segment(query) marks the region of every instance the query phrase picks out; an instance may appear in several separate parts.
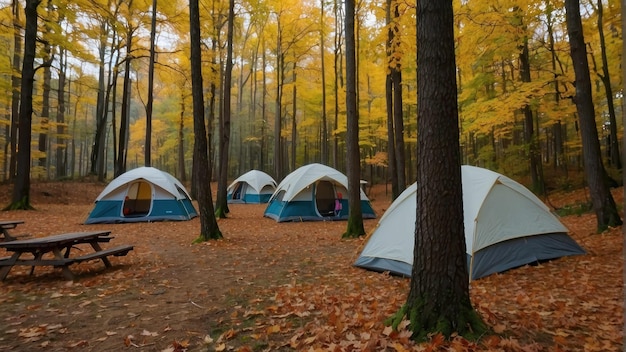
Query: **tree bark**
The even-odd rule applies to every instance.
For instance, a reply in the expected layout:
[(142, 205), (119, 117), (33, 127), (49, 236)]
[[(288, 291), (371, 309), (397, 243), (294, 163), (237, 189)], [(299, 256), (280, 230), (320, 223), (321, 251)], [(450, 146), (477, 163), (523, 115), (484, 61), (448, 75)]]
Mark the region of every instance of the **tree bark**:
[(144, 151), (144, 165), (148, 167), (151, 166), (151, 144), (153, 101), (154, 74), (155, 60), (155, 46), (156, 28), (157, 6), (157, 0), (152, 0), (152, 14), (151, 23), (150, 44), (149, 63), (148, 74), (148, 92), (146, 108), (146, 131)]
[(91, 160), (90, 173), (98, 176), (98, 181), (104, 181), (103, 172), (104, 146), (106, 131), (107, 109), (107, 101), (105, 97), (105, 74), (106, 36), (105, 34), (107, 27), (103, 20), (103, 22), (100, 27), (102, 33), (100, 33), (99, 52), (99, 60), (97, 104), (96, 109), (96, 130), (94, 138), (93, 147), (91, 153)]
[(17, 154), (17, 145), (19, 118), (20, 94), (20, 85), (21, 81), (19, 72), (21, 72), (20, 63), (20, 52), (22, 52), (21, 27), (19, 18), (20, 14), (20, 6), (18, 0), (13, 0), (12, 4), (14, 39), (14, 50), (12, 62), (12, 70), (11, 81), (12, 88), (11, 109), (10, 146), (9, 174), (8, 179), (12, 181), (16, 177)]
[(223, 100), (222, 111), (220, 115), (220, 142), (219, 175), (216, 216), (224, 219), (229, 211), (227, 200), (227, 184), (229, 161), (229, 153), (231, 122), (231, 90), (232, 86), (233, 54), (234, 18), (234, 0), (229, 0), (229, 8), (227, 24), (227, 55), (224, 73), (224, 80), (222, 88), (222, 96)]
[(187, 180), (187, 174), (185, 168), (185, 159), (184, 144), (185, 140), (184, 135), (184, 125), (185, 103), (185, 94), (181, 89), (180, 104), (180, 115), (178, 133), (178, 163), (179, 175), (181, 182), (185, 183)]
[(320, 153), (320, 162), (324, 165), (328, 165), (329, 156), (328, 153), (328, 142), (327, 115), (326, 86), (325, 63), (325, 23), (325, 10), (324, 8), (325, 4), (324, 0), (320, 0), (320, 47), (321, 69), (322, 98), (321, 127), (321, 136), (320, 140), (321, 144)]
[[(397, 191), (398, 195), (404, 191), (407, 186), (405, 165), (406, 161), (405, 156), (404, 131), (403, 113), (402, 84), (401, 64), (398, 60), (391, 69), (391, 72), (393, 84), (393, 99), (394, 109), (393, 107), (395, 150), (395, 158), (398, 187)], [(394, 0), (393, 4), (394, 14), (394, 22), (397, 22), (400, 16), (398, 5)], [(396, 38), (392, 45), (394, 52), (396, 44), (395, 45)], [(401, 29), (397, 29), (398, 33)]]
[(194, 150), (193, 154), (194, 158), (193, 176), (197, 189), (197, 200), (199, 209), (200, 225), (200, 235), (196, 240), (196, 242), (222, 238), (214, 213), (211, 190), (210, 181), (205, 178), (212, 173), (207, 153), (208, 147), (204, 113), (204, 103), (202, 77), (202, 66), (201, 57), (199, 7), (198, 0), (189, 0), (190, 27), (191, 69), (194, 125)]
[(114, 177), (117, 177), (126, 172), (126, 163), (127, 147), (129, 128), (130, 123), (129, 118), (131, 87), (131, 79), (130, 75), (131, 65), (130, 66), (131, 56), (130, 52), (132, 48), (132, 34), (128, 33), (126, 49), (127, 48), (124, 73), (122, 94), (122, 98), (120, 122), (117, 159), (115, 163)]
[(58, 96), (58, 107), (56, 117), (57, 126), (56, 147), (56, 175), (57, 179), (64, 178), (67, 174), (67, 145), (68, 141), (67, 134), (67, 125), (65, 121), (66, 104), (65, 101), (66, 76), (67, 62), (67, 51), (62, 47), (60, 47), (59, 58), (59, 78), (57, 94)]
[(387, 124), (387, 137), (388, 141), (387, 150), (387, 167), (389, 180), (384, 182), (391, 182), (392, 198), (390, 198), (395, 200), (400, 193), (398, 183), (398, 174), (396, 171), (396, 151), (394, 125), (394, 106), (393, 79), (391, 71), (392, 61), (392, 43), (394, 37), (391, 18), (391, 14), (392, 0), (386, 0), (386, 24), (388, 27), (387, 41), (386, 45), (388, 65), (389, 67), (386, 77), (385, 88)]
[(410, 329), (413, 333), (412, 338), (423, 342), (432, 333), (439, 332), (449, 338), (454, 332), (471, 339), (478, 338), (486, 331), (486, 327), (472, 307), (469, 294), (469, 275), (467, 271), (463, 215), (456, 77), (452, 1), (417, 1), (418, 66), (418, 141), (417, 200), (414, 257), (410, 289), (406, 303), (395, 316), (394, 324), (398, 324), (405, 315), (410, 319)]
[(280, 16), (277, 21), (277, 29), (276, 66), (276, 85), (275, 108), (274, 133), (274, 153), (273, 157), (274, 165), (274, 174), (277, 179), (282, 179), (283, 175), (282, 160), (282, 99), (284, 76), (284, 55), (282, 51), (282, 29), (280, 20)]
[(607, 102), (607, 106), (609, 118), (609, 147), (610, 165), (619, 170), (622, 168), (617, 132), (616, 112), (615, 111), (611, 81), (609, 70), (604, 33), (603, 20), (603, 5), (602, 0), (597, 0), (598, 26), (598, 32), (600, 41), (602, 66), (602, 74), (599, 75), (604, 86)]
[(354, 0), (345, 0), (345, 24), (346, 52), (345, 56), (346, 64), (346, 99), (347, 133), (346, 143), (347, 147), (346, 156), (346, 161), (348, 184), (348, 197), (349, 209), (347, 229), (342, 237), (347, 238), (358, 237), (365, 234), (360, 199), (360, 160), (359, 137), (359, 119), (357, 105), (356, 82), (356, 61), (355, 28), (355, 5)]
[(10, 210), (22, 209), (25, 210), (32, 209), (30, 202), (30, 179), (31, 139), (32, 117), (33, 109), (32, 98), (35, 72), (34, 67), (38, 24), (37, 8), (41, 2), (40, 0), (27, 0), (25, 8), (25, 17), (26, 23), (24, 37), (24, 52), (22, 70), (20, 98), (18, 142), (19, 151), (17, 157), (17, 174), (14, 180), (14, 184), (11, 204), (5, 209)]
[[(545, 188), (543, 178), (541, 155), (538, 142), (538, 138), (534, 129), (534, 120), (532, 111), (530, 105), (526, 105), (521, 109), (524, 116), (524, 139), (528, 147), (529, 167), (533, 190), (539, 194), (544, 194)], [(528, 43), (528, 39), (525, 35), (521, 40), (522, 42), (519, 47), (520, 51), (519, 57), (520, 63), (520, 76), (523, 82), (530, 83), (531, 79), (529, 50)], [(521, 13), (518, 13), (519, 22), (523, 21)], [(526, 29), (525, 25), (521, 23), (521, 27)]]
[(617, 226), (623, 224), (608, 185), (608, 176), (602, 162), (601, 154), (595, 117), (595, 112), (592, 97), (592, 90), (586, 49), (585, 45), (579, 4), (579, 0), (566, 0), (565, 4), (568, 36), (570, 44), (570, 52), (574, 66), (576, 94), (574, 98), (576, 106), (582, 139), (584, 164), (585, 173), (589, 187), (594, 210), (596, 214), (598, 232), (602, 232), (610, 226)]

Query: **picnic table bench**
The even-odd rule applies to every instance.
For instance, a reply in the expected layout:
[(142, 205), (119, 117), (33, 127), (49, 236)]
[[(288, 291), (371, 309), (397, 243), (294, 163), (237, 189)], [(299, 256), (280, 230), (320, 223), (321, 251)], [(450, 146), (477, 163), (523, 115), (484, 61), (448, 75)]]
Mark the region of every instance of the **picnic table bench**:
[(4, 220), (0, 221), (0, 232), (2, 235), (2, 240), (5, 241), (11, 241), (16, 240), (16, 236), (11, 234), (9, 230), (15, 229), (19, 224), (23, 224), (25, 222), (22, 220)]
[[(88, 232), (82, 232), (68, 233), (45, 237), (5, 242), (0, 242), (0, 247), (14, 253), (9, 257), (0, 258), (0, 280), (4, 280), (13, 266), (18, 265), (31, 266), (31, 275), (36, 266), (52, 266), (61, 268), (65, 277), (70, 280), (74, 280), (74, 275), (68, 267), (73, 264), (91, 260), (100, 259), (107, 268), (112, 266), (107, 256), (123, 256), (133, 249), (133, 245), (121, 245), (103, 249), (99, 244), (111, 241), (110, 231), (92, 231)], [(70, 257), (70, 252), (73, 248), (80, 250), (79, 244), (89, 244), (93, 251), (81, 255)], [(26, 258), (21, 257), (26, 254)]]

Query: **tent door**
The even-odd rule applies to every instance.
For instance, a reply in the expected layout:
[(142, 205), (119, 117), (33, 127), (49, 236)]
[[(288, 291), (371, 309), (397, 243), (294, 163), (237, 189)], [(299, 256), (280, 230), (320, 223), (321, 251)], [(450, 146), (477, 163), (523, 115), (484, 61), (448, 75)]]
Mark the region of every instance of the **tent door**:
[(128, 217), (138, 217), (147, 216), (150, 212), (152, 201), (152, 187), (148, 182), (142, 181), (138, 181), (130, 184), (127, 191), (123, 206), (123, 216)]
[(328, 181), (320, 181), (316, 184), (315, 191), (315, 201), (318, 213), (323, 217), (334, 216), (335, 214), (335, 199), (336, 197), (334, 184)]
[(235, 200), (239, 200), (244, 199), (244, 198), (246, 191), (246, 187), (247, 183), (243, 182), (239, 182), (236, 186), (236, 187), (232, 195), (232, 199)]

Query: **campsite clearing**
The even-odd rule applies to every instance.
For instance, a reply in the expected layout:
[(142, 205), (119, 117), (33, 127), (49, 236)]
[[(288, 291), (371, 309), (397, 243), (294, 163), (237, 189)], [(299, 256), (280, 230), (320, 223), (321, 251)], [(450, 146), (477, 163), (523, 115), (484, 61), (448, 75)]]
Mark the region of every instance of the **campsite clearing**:
[[(113, 268), (102, 270), (101, 263), (80, 263), (74, 268), (79, 280), (67, 283), (59, 271), (43, 268), (30, 277), (27, 268), (17, 268), (0, 286), (0, 350), (25, 351), (184, 351), (242, 350), (255, 351), (328, 350), (330, 346), (345, 350), (371, 344), (401, 347), (408, 349), (413, 345), (402, 335), (389, 333), (382, 324), (404, 301), (408, 292), (408, 279), (372, 272), (351, 266), (365, 243), (363, 239), (341, 240), (345, 221), (282, 223), (263, 217), (264, 205), (231, 204), (229, 219), (218, 220), (225, 240), (192, 245), (199, 227), (199, 220), (170, 222), (82, 225), (95, 198), (104, 186), (90, 183), (44, 183), (31, 185), (31, 199), (37, 211), (3, 212), (6, 219), (28, 219), (20, 228), (36, 237), (62, 232), (109, 229), (119, 242), (135, 246), (126, 257), (117, 258)], [(619, 228), (597, 236), (592, 213), (562, 218), (573, 237), (588, 253), (582, 256), (567, 257), (537, 266), (527, 266), (471, 282), (472, 302), (484, 318), (503, 337), (485, 340), (480, 346), (457, 344), (458, 350), (465, 350), (622, 351), (623, 303), (622, 236)], [(369, 194), (376, 212), (380, 215), (389, 205), (384, 186), (375, 186)], [(551, 203), (560, 206), (586, 201), (585, 191), (551, 197)], [(366, 229), (371, 231), (378, 220), (365, 220)], [(622, 203), (622, 189), (613, 191), (617, 202)]]

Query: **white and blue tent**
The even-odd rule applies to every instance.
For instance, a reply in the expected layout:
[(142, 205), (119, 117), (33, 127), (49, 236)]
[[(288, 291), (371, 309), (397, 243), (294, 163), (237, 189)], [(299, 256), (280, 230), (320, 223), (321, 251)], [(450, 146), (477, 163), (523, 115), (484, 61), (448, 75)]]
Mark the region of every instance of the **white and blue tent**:
[[(269, 202), (264, 215), (279, 222), (294, 221), (345, 220), (348, 216), (349, 203), (347, 198), (348, 186), (347, 176), (331, 167), (317, 163), (313, 163), (298, 168), (284, 178), (277, 187)], [(360, 196), (362, 215), (364, 219), (376, 217), (369, 200), (361, 189)]]
[(122, 174), (110, 182), (95, 200), (95, 205), (85, 222), (86, 224), (165, 221), (175, 221), (190, 220), (198, 215), (192, 203), (190, 195), (180, 181), (168, 173), (152, 167), (140, 167)]
[(252, 204), (267, 203), (274, 192), (276, 188), (276, 182), (271, 176), (264, 172), (259, 170), (250, 170), (237, 178), (231, 183), (227, 189), (227, 203), (241, 203)]
[[(486, 169), (465, 165), (461, 167), (462, 179), (465, 238), (468, 268), (471, 280), (524, 265), (565, 256), (585, 254), (584, 250), (567, 234), (568, 230), (539, 198), (522, 185), (511, 179), (498, 173)], [(410, 276), (412, 271), (416, 214), (416, 196), (417, 184), (415, 183), (401, 193), (384, 213), (354, 265), (362, 268), (406, 276)]]

